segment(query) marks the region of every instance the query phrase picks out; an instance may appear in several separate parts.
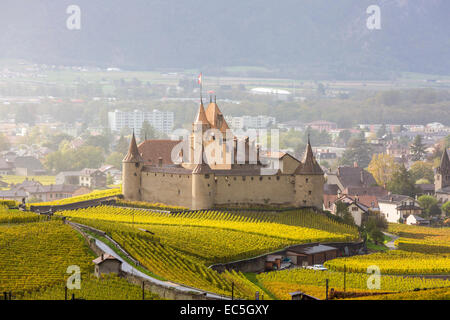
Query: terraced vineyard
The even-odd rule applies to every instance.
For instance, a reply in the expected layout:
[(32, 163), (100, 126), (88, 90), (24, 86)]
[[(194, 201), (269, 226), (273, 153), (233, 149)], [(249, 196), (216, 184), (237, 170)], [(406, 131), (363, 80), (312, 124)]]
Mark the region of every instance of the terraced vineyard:
[(450, 254), (427, 254), (397, 250), (385, 252), (345, 258), (340, 258), (325, 262), (325, 266), (333, 270), (340, 271), (344, 271), (345, 264), (347, 271), (365, 273), (369, 266), (376, 265), (379, 267), (382, 274), (411, 274), (415, 275), (426, 274), (445, 274), (450, 273)]
[[(264, 286), (272, 292), (280, 299), (289, 299), (288, 293), (301, 290), (314, 296), (319, 292), (319, 298), (325, 294), (325, 285), (326, 279), (329, 279), (329, 287), (343, 292), (344, 284), (344, 276), (342, 272), (322, 271), (318, 271), (303, 269), (292, 269), (281, 271), (260, 274), (256, 277)], [(445, 287), (450, 291), (450, 281), (438, 279), (426, 279), (409, 277), (393, 276), (382, 276), (380, 290), (371, 290), (367, 289), (367, 282), (369, 275), (362, 273), (346, 273), (346, 285), (347, 291), (360, 292), (402, 292), (413, 291), (414, 289), (433, 288), (440, 288)], [(320, 295), (321, 289), (323, 293)]]
[(0, 224), (7, 223), (16, 223), (33, 222), (37, 222), (43, 220), (43, 218), (38, 215), (34, 213), (28, 212), (24, 212), (17, 210), (11, 210), (4, 206), (0, 206)]
[(103, 206), (103, 207), (90, 208), (73, 211), (61, 211), (56, 214), (76, 218), (85, 218), (126, 223), (133, 223), (159, 225), (188, 226), (215, 228), (245, 232), (242, 236), (249, 234), (254, 234), (272, 237), (285, 240), (292, 240), (298, 243), (316, 242), (347, 241), (357, 239), (358, 233), (356, 228), (335, 222), (323, 216), (306, 211), (292, 211), (279, 216), (265, 216), (261, 213), (246, 213), (236, 214), (218, 211), (199, 211), (173, 214), (144, 210)]
[[(142, 300), (142, 289), (138, 286), (130, 283), (114, 274), (108, 274), (99, 279), (92, 275), (82, 278), (82, 284), (80, 290), (68, 290), (68, 299), (70, 299), (72, 293), (74, 294), (76, 299), (95, 300)], [(56, 285), (39, 291), (35, 291), (28, 293), (21, 297), (22, 300), (65, 300), (65, 292), (64, 285)], [(160, 298), (146, 289), (145, 292), (145, 300), (157, 300)]]
[(147, 210), (104, 206), (73, 211), (61, 211), (56, 214), (69, 217), (73, 221), (92, 226), (106, 232), (147, 269), (152, 273), (164, 279), (224, 295), (231, 296), (231, 282), (234, 286), (235, 297), (254, 298), (255, 292), (261, 290), (240, 273), (230, 272), (219, 273), (206, 267), (213, 263), (226, 262), (250, 257), (283, 248), (287, 246), (303, 242), (330, 241), (343, 241), (357, 238), (356, 229), (347, 225), (340, 224), (326, 217), (306, 210), (279, 213), (235, 212), (207, 211), (185, 212), (171, 214)]
[(36, 206), (42, 206), (59, 205), (68, 204), (85, 201), (89, 200), (115, 196), (120, 195), (122, 192), (120, 188), (116, 188), (118, 189), (97, 190), (90, 193), (78, 196), (63, 199), (52, 201), (46, 202), (34, 203), (31, 205)]
[(0, 292), (13, 291), (16, 295), (45, 288), (54, 285), (63, 283), (68, 276), (66, 272), (68, 265), (78, 265), (83, 272), (90, 272), (92, 268), (92, 256), (77, 233), (70, 227), (59, 221), (46, 221), (12, 225), (4, 224), (0, 225)]

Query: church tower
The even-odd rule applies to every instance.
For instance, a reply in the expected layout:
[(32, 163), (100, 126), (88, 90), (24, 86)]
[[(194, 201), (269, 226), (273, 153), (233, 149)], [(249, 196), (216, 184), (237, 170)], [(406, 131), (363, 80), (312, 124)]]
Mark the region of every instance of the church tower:
[(445, 147), (441, 160), (440, 165), (437, 169), (436, 167), (435, 178), (435, 191), (437, 191), (450, 186), (450, 161), (448, 155), (447, 150)]
[(306, 149), (304, 158), (301, 164), (297, 168), (295, 172), (295, 202), (296, 206), (305, 207), (315, 207), (319, 209), (323, 209), (323, 186), (325, 182), (324, 173), (314, 156), (308, 136), (308, 143)]
[(141, 199), (141, 172), (143, 165), (144, 161), (142, 157), (139, 152), (136, 141), (135, 136), (133, 130), (133, 133), (128, 152), (122, 162), (122, 169), (123, 174), (122, 179), (122, 190), (125, 200), (140, 201)]

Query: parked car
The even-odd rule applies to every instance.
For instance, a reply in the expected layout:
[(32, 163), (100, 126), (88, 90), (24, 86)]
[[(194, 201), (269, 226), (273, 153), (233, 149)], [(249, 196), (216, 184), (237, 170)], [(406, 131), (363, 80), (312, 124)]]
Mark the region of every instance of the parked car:
[(312, 266), (307, 266), (306, 269), (310, 269), (320, 271), (325, 271), (328, 269), (321, 264), (316, 264)]

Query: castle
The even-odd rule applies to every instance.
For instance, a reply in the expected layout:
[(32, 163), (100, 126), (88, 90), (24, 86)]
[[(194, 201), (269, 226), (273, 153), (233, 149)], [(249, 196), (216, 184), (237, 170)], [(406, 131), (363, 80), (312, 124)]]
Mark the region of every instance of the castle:
[[(313, 207), (323, 209), (323, 197), (324, 173), (314, 157), (309, 138), (303, 161), (297, 159), (289, 154), (280, 152), (267, 152), (263, 154), (258, 146), (247, 137), (239, 138), (234, 136), (216, 102), (211, 100), (206, 109), (201, 101), (189, 138), (183, 141), (163, 140), (146, 140), (138, 146), (133, 132), (133, 134), (128, 153), (123, 160), (123, 195), (126, 200), (151, 202), (186, 207), (194, 210), (207, 209), (218, 207), (255, 207), (268, 206), (291, 207)], [(264, 159), (270, 162), (264, 164)]]

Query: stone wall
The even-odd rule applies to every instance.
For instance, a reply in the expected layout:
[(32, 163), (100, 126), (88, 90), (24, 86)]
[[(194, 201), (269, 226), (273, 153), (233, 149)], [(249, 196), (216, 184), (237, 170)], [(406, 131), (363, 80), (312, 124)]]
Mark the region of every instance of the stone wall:
[(268, 204), (286, 206), (293, 206), (294, 194), (294, 177), (290, 175), (268, 176), (231, 176), (216, 176), (217, 182), (216, 181), (215, 205), (222, 206), (229, 204), (237, 204), (241, 203), (250, 205), (255, 204)]
[[(244, 272), (260, 272), (264, 271), (265, 263), (268, 255), (277, 255), (286, 256), (287, 251), (294, 249), (301, 249), (312, 246), (318, 245), (320, 243), (306, 243), (308, 244), (303, 244), (291, 246), (277, 251), (261, 255), (253, 258), (242, 260), (221, 264), (216, 264), (209, 267), (219, 272), (222, 272), (226, 270), (234, 270)], [(334, 247), (338, 249), (340, 253), (344, 256), (349, 256), (356, 255), (364, 247), (364, 243), (362, 242), (334, 243), (321, 243), (321, 244)]]
[(141, 183), (141, 192), (142, 200), (144, 201), (156, 203), (162, 203), (170, 205), (186, 207), (190, 208), (192, 204), (192, 176), (188, 174), (156, 173), (152, 172), (142, 172)]

